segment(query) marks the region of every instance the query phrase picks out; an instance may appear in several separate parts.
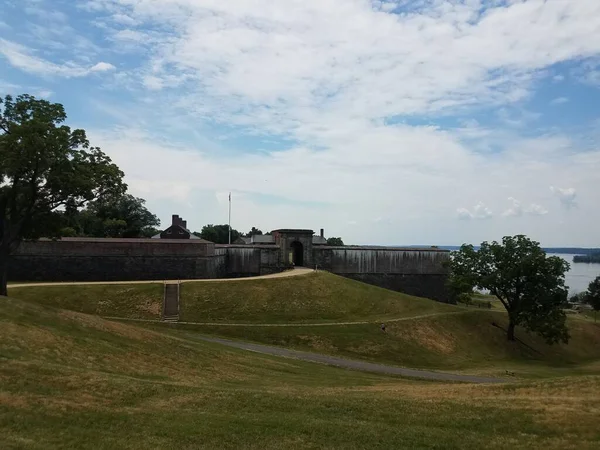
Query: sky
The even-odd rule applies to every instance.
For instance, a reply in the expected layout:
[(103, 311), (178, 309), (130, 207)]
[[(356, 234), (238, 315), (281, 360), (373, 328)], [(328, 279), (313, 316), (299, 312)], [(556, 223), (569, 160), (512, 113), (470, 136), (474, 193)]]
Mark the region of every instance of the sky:
[(124, 172), (131, 193), (147, 200), (146, 206), (168, 226), (172, 213), (184, 217), (193, 231), (207, 224), (228, 222), (228, 192), (232, 195), (232, 227), (247, 232), (253, 225), (265, 231), (280, 228), (325, 229), (326, 236), (341, 236), (346, 243), (382, 245), (456, 245), (498, 239), (505, 235), (525, 234), (546, 246), (600, 246), (600, 1), (596, 0), (139, 0), (0, 0), (0, 95), (27, 93), (65, 105), (70, 127), (85, 129), (92, 145), (101, 147)]

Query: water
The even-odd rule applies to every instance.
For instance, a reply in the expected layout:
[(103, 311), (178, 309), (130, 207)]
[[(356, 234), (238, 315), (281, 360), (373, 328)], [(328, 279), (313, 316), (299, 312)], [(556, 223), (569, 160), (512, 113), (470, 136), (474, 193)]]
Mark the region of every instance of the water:
[(572, 294), (578, 293), (587, 290), (589, 283), (595, 279), (596, 277), (600, 275), (600, 263), (574, 263), (573, 258), (574, 254), (553, 254), (549, 253), (548, 255), (557, 256), (566, 260), (571, 266), (570, 270), (566, 275), (566, 285), (569, 286), (569, 293)]

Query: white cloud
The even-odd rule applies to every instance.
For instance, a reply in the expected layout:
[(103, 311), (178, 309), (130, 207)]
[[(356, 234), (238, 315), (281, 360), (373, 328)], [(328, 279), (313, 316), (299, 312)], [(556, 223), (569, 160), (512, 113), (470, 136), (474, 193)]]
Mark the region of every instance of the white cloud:
[[(390, 115), (423, 113), (461, 106), (513, 102), (528, 96), (536, 72), (562, 60), (592, 55), (600, 51), (600, 43), (588, 36), (600, 24), (600, 5), (592, 1), (567, 2), (534, 0), (490, 9), (479, 15), (483, 2), (473, 1), (458, 5), (443, 1), (428, 4), (421, 14), (394, 15), (373, 7), (369, 2), (340, 0), (273, 3), (261, 0), (239, 2), (175, 0), (165, 3), (152, 0), (138, 0), (134, 8), (129, 0), (97, 1), (115, 14), (134, 16), (137, 21), (170, 27), (147, 67), (140, 75), (172, 79), (175, 75), (186, 87), (189, 111), (203, 115), (207, 108), (220, 111), (215, 119), (288, 131), (299, 122), (318, 121), (316, 115), (333, 116), (344, 120), (382, 118)], [(151, 86), (156, 89), (161, 83), (153, 82)]]
[[(115, 97), (88, 98), (94, 111), (122, 124), (122, 129), (88, 130), (92, 144), (101, 146), (124, 169), (132, 192), (147, 198), (149, 207), (166, 220), (173, 213), (181, 213), (196, 229), (208, 222), (226, 222), (228, 209), (222, 195), (233, 190), (235, 228), (321, 227), (349, 242), (402, 244), (475, 242), (517, 232), (529, 234), (548, 245), (600, 240), (600, 231), (591, 225), (600, 221), (600, 213), (589, 207), (538, 218), (552, 199), (547, 186), (551, 183), (577, 188), (581, 205), (590, 205), (600, 180), (600, 151), (579, 152), (577, 137), (554, 132), (536, 136), (534, 128), (543, 124), (538, 112), (524, 110), (520, 101), (532, 95), (541, 78), (553, 79), (552, 65), (600, 55), (600, 41), (588, 38), (600, 30), (600, 3), (593, 0), (505, 2), (464, 1), (374, 2), (359, 0), (292, 0), (281, 2), (262, 0), (89, 0), (82, 5), (100, 17), (95, 31), (111, 49), (111, 59), (100, 48), (73, 50), (63, 39), (60, 57), (45, 48), (43, 34), (36, 34), (36, 52), (18, 47), (16, 66), (33, 73), (70, 75), (114, 69), (109, 60), (120, 68), (113, 76)], [(437, 126), (439, 115), (457, 117), (465, 118), (460, 129), (445, 130)], [(504, 127), (486, 127), (477, 112), (493, 115), (497, 107)], [(510, 195), (527, 201), (508, 204), (519, 220), (498, 219)], [(400, 15), (388, 14), (398, 5), (407, 12)], [(406, 125), (413, 122), (430, 123), (427, 127)], [(124, 104), (131, 97), (138, 103)]]
[(565, 78), (564, 75), (556, 75), (552, 77), (553, 81), (558, 82), (564, 81)]
[(133, 26), (137, 25), (138, 22), (132, 17), (128, 15), (124, 14), (114, 14), (111, 18), (115, 23), (122, 24), (128, 26)]
[(532, 215), (544, 215), (548, 214), (548, 210), (542, 206), (538, 204), (533, 203), (526, 207), (523, 207), (521, 202), (513, 197), (509, 197), (508, 201), (512, 203), (512, 207), (504, 211), (502, 215), (506, 217), (519, 217), (525, 214)]
[(90, 72), (104, 72), (109, 71), (116, 70), (115, 66), (109, 63), (101, 62), (99, 62), (87, 70)]
[(544, 215), (548, 214), (548, 210), (542, 206), (541, 205), (532, 203), (525, 211), (526, 213), (534, 215)]
[(463, 220), (478, 219), (490, 219), (493, 215), (492, 211), (481, 202), (479, 202), (471, 211), (465, 208), (461, 208), (457, 209), (458, 218)]
[(549, 103), (552, 105), (558, 105), (563, 104), (569, 102), (569, 99), (566, 97), (559, 97), (554, 99)]
[(551, 186), (550, 189), (553, 194), (558, 198), (561, 203), (561, 205), (567, 209), (571, 209), (573, 207), (577, 206), (577, 199), (576, 201), (577, 193), (574, 188), (562, 188)]
[(511, 197), (507, 199), (513, 203), (513, 207), (503, 212), (502, 216), (520, 216), (523, 214), (523, 210), (520, 202), (517, 200)]
[(86, 67), (72, 62), (67, 62), (63, 64), (57, 64), (36, 56), (27, 48), (19, 44), (4, 39), (0, 39), (0, 52), (8, 61), (11, 65), (20, 69), (26, 72), (44, 76), (59, 76), (67, 78), (79, 77), (83, 77), (96, 72), (102, 72), (114, 69), (110, 63), (100, 62), (90, 67)]

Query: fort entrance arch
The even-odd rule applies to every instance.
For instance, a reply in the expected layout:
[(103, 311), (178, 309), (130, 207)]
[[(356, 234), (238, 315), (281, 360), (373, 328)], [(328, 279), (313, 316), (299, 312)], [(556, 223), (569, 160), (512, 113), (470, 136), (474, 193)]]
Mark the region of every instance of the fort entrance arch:
[(272, 232), (275, 239), (275, 244), (278, 245), (281, 253), (281, 260), (296, 266), (312, 267), (313, 263), (313, 246), (312, 242), (314, 233), (313, 230), (301, 229), (279, 229)]
[(297, 241), (293, 241), (290, 245), (291, 249), (292, 263), (293, 261), (294, 266), (299, 267), (303, 266), (304, 264), (303, 246), (301, 242)]

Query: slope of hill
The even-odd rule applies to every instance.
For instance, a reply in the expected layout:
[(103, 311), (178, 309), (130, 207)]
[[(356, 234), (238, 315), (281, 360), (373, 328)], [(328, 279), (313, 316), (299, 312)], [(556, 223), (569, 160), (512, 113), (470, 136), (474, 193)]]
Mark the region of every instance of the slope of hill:
[(350, 321), (364, 321), (413, 316), (441, 312), (454, 311), (455, 307), (437, 302), (396, 292), (348, 279), (325, 272), (319, 272), (292, 278), (247, 281), (243, 283), (184, 283), (181, 288), (180, 317), (182, 321), (201, 322), (278, 323), (307, 323)]
[[(186, 282), (181, 285), (180, 316), (181, 321), (204, 322), (287, 323), (354, 321), (362, 321), (413, 316), (454, 310), (452, 306), (376, 287), (323, 272), (292, 277), (223, 282)], [(103, 285), (69, 285), (14, 287), (9, 289), (9, 294), (17, 298), (38, 303), (96, 315), (141, 319), (160, 319), (163, 286), (159, 284)]]
[(570, 377), (564, 380), (504, 385), (473, 385), (401, 380), (235, 350), (213, 344), (199, 342), (71, 311), (58, 310), (17, 300), (0, 298), (0, 446), (4, 449), (82, 449), (213, 448), (270, 449), (321, 448), (437, 448), (442, 441), (445, 448), (504, 448), (509, 441), (512, 448), (556, 449), (568, 447), (593, 448), (600, 440), (597, 424), (597, 408), (600, 377)]
[(177, 325), (177, 329), (210, 334), (280, 346), (408, 367), (503, 376), (506, 370), (515, 371), (517, 376), (555, 376), (570, 371), (581, 370), (600, 374), (600, 326), (590, 321), (573, 319), (568, 321), (572, 340), (567, 344), (548, 346), (541, 338), (517, 328), (518, 343), (506, 341), (507, 318), (504, 313), (480, 310), (463, 311), (463, 312), (387, 322), (385, 334), (376, 323), (338, 326), (292, 326), (278, 327)]
[[(515, 371), (520, 376), (543, 376), (560, 374), (565, 370), (571, 370), (600, 361), (600, 326), (590, 321), (569, 320), (572, 338), (569, 345), (548, 346), (539, 338), (517, 328), (517, 335), (522, 342), (507, 342), (505, 337), (506, 319), (504, 312), (448, 305), (379, 288), (322, 272), (289, 278), (216, 283), (196, 282), (184, 283), (181, 288), (180, 315), (182, 321), (209, 323), (213, 325), (173, 325), (173, 331), (215, 334), (221, 336), (407, 367), (501, 375), (507, 370)], [(43, 304), (107, 316), (159, 319), (162, 285), (92, 285), (88, 286), (54, 286), (14, 288), (13, 295)], [(387, 324), (385, 334), (380, 329), (381, 320)], [(163, 330), (166, 325), (158, 324), (154, 329)], [(350, 326), (347, 322), (362, 322)]]

